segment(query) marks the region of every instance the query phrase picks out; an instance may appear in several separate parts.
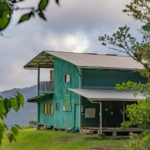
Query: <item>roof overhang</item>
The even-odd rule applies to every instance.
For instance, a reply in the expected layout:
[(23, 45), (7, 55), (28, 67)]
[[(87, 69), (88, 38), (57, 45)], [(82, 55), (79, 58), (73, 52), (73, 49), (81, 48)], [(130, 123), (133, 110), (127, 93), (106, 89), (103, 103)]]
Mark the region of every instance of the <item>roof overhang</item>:
[(27, 98), (27, 102), (31, 103), (35, 103), (39, 101), (40, 100), (41, 100), (46, 97), (54, 94), (52, 93), (49, 94), (36, 96), (28, 99)]
[(136, 91), (125, 91), (109, 90), (93, 89), (69, 89), (69, 90), (86, 98), (91, 101), (134, 101), (143, 100), (147, 97), (142, 96), (144, 95), (138, 94), (135, 98), (134, 93)]
[(42, 52), (31, 60), (31, 61), (27, 63), (24, 67), (26, 69), (31, 69), (46, 68), (53, 68), (54, 66), (54, 56), (50, 55), (45, 51)]

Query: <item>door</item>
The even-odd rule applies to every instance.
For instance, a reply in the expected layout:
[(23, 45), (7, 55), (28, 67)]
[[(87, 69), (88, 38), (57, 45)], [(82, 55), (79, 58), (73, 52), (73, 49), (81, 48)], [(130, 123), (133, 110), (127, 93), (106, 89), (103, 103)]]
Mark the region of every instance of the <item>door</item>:
[(75, 120), (74, 118), (75, 122), (74, 128), (75, 126), (75, 128), (79, 128), (79, 105), (75, 105)]

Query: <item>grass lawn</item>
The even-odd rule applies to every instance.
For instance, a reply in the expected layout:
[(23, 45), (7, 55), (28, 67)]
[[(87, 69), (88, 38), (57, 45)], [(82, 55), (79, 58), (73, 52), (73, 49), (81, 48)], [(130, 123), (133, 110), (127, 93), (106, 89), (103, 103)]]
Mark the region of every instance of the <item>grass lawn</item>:
[(118, 136), (116, 140), (112, 137), (108, 137), (102, 138), (97, 135), (87, 135), (76, 133), (67, 133), (63, 131), (51, 131), (47, 130), (47, 131), (31, 129), (27, 129), (29, 130), (25, 130), (21, 131), (17, 139), (17, 143), (12, 143), (11, 145), (6, 137), (4, 138), (2, 146), (0, 146), (0, 150), (126, 150), (127, 146), (128, 140), (123, 139), (123, 140), (118, 139)]

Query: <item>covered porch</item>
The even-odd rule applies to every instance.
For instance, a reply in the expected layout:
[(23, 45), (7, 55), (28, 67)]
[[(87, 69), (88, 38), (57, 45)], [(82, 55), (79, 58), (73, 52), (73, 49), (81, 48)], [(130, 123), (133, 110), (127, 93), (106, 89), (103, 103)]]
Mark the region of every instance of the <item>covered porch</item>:
[(106, 90), (98, 89), (70, 89), (71, 91), (76, 93), (80, 95), (80, 101), (81, 99), (80, 106), (80, 131), (83, 132), (90, 132), (90, 131), (94, 132), (98, 132), (99, 134), (106, 133), (113, 133), (113, 135), (117, 135), (117, 133), (124, 132), (137, 132), (141, 131), (141, 130), (135, 127), (123, 129), (121, 131), (119, 128), (122, 122), (123, 122), (129, 119), (126, 116), (125, 112), (127, 105), (135, 103), (138, 99), (142, 100), (146, 98), (144, 96), (139, 94), (135, 98), (133, 94), (135, 92), (127, 91)]

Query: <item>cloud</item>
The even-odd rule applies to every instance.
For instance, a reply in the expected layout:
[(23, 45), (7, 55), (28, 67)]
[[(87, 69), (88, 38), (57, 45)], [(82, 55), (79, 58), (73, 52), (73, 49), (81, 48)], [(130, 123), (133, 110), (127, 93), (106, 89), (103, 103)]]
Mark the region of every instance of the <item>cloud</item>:
[[(19, 25), (16, 24), (23, 12), (15, 12), (10, 25), (8, 27), (4, 33), (5, 35), (11, 38), (4, 38), (0, 37), (0, 90), (4, 90), (12, 88), (29, 86), (35, 84), (37, 79), (36, 71), (28, 71), (23, 68), (24, 65), (39, 53), (43, 50), (73, 51), (74, 52), (85, 52), (108, 53), (115, 53), (106, 48), (101, 46), (98, 40), (98, 35), (105, 33), (111, 34), (116, 30), (118, 26), (122, 25), (127, 24), (134, 28), (135, 28), (135, 22), (121, 12), (125, 4), (130, 0), (104, 0), (106, 1), (98, 0), (70, 0), (72, 1), (65, 0), (61, 1), (61, 6), (59, 7), (56, 5), (54, 0), (49, 2), (50, 3), (45, 13), (48, 21), (46, 22), (43, 21), (36, 16), (36, 18)], [(27, 0), (20, 5), (20, 7), (36, 5), (38, 4), (35, 1)], [(47, 75), (43, 73), (43, 78)]]
[(47, 35), (43, 40), (43, 42), (45, 46), (50, 48), (51, 50), (68, 51), (79, 52), (83, 52), (88, 48), (89, 44), (88, 37), (86, 37), (84, 33), (78, 32), (77, 33), (71, 34), (67, 34), (63, 36), (60, 36), (60, 37), (56, 35), (50, 36), (52, 35)]

